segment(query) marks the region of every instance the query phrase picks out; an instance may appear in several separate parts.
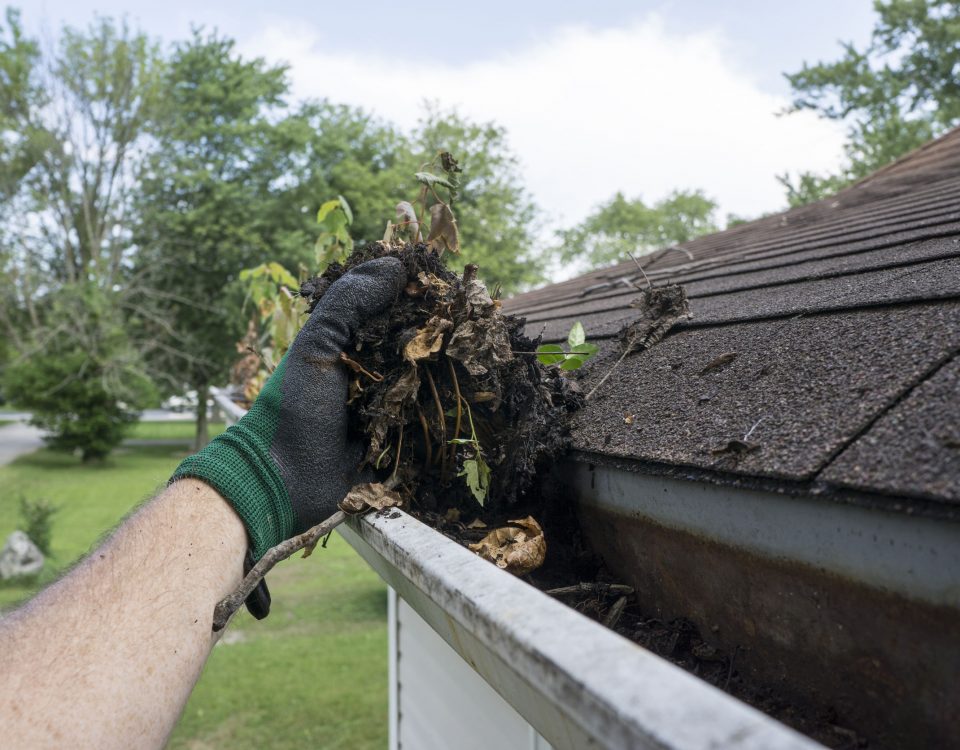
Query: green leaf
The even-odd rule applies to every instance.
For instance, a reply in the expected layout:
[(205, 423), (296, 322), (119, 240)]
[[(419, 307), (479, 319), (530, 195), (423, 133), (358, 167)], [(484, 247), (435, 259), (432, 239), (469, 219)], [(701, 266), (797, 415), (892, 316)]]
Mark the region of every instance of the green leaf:
[(548, 366), (557, 364), (563, 362), (566, 356), (563, 349), (559, 345), (553, 344), (545, 344), (537, 347), (537, 358), (540, 363)]
[(560, 370), (569, 371), (575, 370), (583, 365), (585, 360), (579, 356), (575, 355), (568, 355), (564, 362), (560, 366)]
[(457, 475), (465, 478), (465, 482), (473, 495), (482, 506), (484, 504), (489, 488), (491, 470), (478, 453), (475, 458), (463, 460), (463, 470)]
[(345, 198), (341, 195), (338, 195), (339, 202), (347, 221), (347, 224), (350, 225), (353, 223), (353, 217), (352, 210)]
[(567, 342), (570, 347), (575, 347), (584, 343), (586, 339), (585, 332), (581, 322), (577, 321), (570, 330)]
[(439, 185), (452, 190), (457, 188), (447, 177), (437, 175), (427, 172), (417, 172), (414, 176), (420, 183), (430, 186), (434, 186)]
[(586, 355), (582, 358), (586, 360), (595, 355), (599, 350), (598, 346), (594, 344), (585, 342), (581, 344), (571, 347), (570, 352), (573, 353)]
[(323, 224), (329, 215), (334, 211), (339, 208), (342, 210), (342, 206), (339, 198), (324, 202), (318, 210), (317, 219), (318, 223)]

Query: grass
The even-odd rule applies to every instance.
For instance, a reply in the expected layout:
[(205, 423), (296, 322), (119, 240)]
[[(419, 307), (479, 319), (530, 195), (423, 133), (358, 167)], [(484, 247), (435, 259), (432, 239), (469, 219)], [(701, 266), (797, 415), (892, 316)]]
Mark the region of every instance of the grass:
[[(213, 653), (171, 739), (170, 748), (300, 748), (307, 746), (330, 748), (384, 748), (387, 740), (386, 588), (344, 541), (334, 534), (326, 550), (320, 548), (308, 561), (297, 558), (282, 563), (268, 576), (274, 607), (268, 619), (257, 622), (244, 612), (237, 617)], [(101, 466), (84, 466), (74, 458), (42, 449), (0, 469), (0, 540), (17, 527), (20, 495), (51, 500), (61, 508), (55, 517), (52, 541), (53, 561), (35, 582), (0, 585), (0, 608), (7, 608), (27, 597), (80, 556), (131, 509), (162, 486), (185, 452), (176, 446), (121, 447)], [(141, 423), (132, 437), (143, 439), (172, 439), (192, 435), (191, 423)]]
[[(131, 439), (148, 440), (182, 440), (189, 443), (193, 440), (195, 432), (195, 425), (193, 421), (147, 421), (134, 424), (126, 436)], [(208, 430), (211, 438), (223, 432), (225, 425), (221, 422), (210, 422)]]

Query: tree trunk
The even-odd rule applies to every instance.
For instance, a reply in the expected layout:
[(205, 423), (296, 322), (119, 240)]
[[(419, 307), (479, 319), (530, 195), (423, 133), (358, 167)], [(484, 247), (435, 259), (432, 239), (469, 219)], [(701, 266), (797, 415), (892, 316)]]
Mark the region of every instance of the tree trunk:
[(198, 451), (207, 445), (209, 441), (208, 430), (207, 407), (207, 402), (209, 395), (209, 386), (206, 382), (197, 387), (196, 434), (195, 432), (194, 450)]

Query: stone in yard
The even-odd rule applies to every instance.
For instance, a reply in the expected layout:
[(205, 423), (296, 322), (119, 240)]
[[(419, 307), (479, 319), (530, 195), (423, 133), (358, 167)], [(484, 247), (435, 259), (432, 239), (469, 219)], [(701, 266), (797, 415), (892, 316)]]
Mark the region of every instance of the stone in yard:
[(44, 555), (23, 531), (14, 531), (7, 539), (5, 544), (0, 553), (0, 579), (6, 579), (38, 573), (42, 569), (44, 562)]

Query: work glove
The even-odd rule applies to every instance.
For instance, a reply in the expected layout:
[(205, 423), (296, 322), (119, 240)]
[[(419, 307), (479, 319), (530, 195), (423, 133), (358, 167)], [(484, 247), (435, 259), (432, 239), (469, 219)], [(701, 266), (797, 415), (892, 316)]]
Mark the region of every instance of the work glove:
[[(339, 359), (361, 324), (396, 300), (407, 278), (403, 265), (397, 258), (389, 257), (368, 261), (350, 270), (330, 286), (246, 415), (197, 453), (183, 460), (170, 481), (185, 477), (199, 478), (217, 490), (233, 507), (246, 526), (250, 542), (245, 573), (271, 547), (314, 526), (333, 513), (350, 488), (360, 480), (358, 470), (364, 447), (348, 441), (348, 375)], [(247, 606), (256, 617), (267, 616), (269, 595), (263, 586), (248, 597)]]

